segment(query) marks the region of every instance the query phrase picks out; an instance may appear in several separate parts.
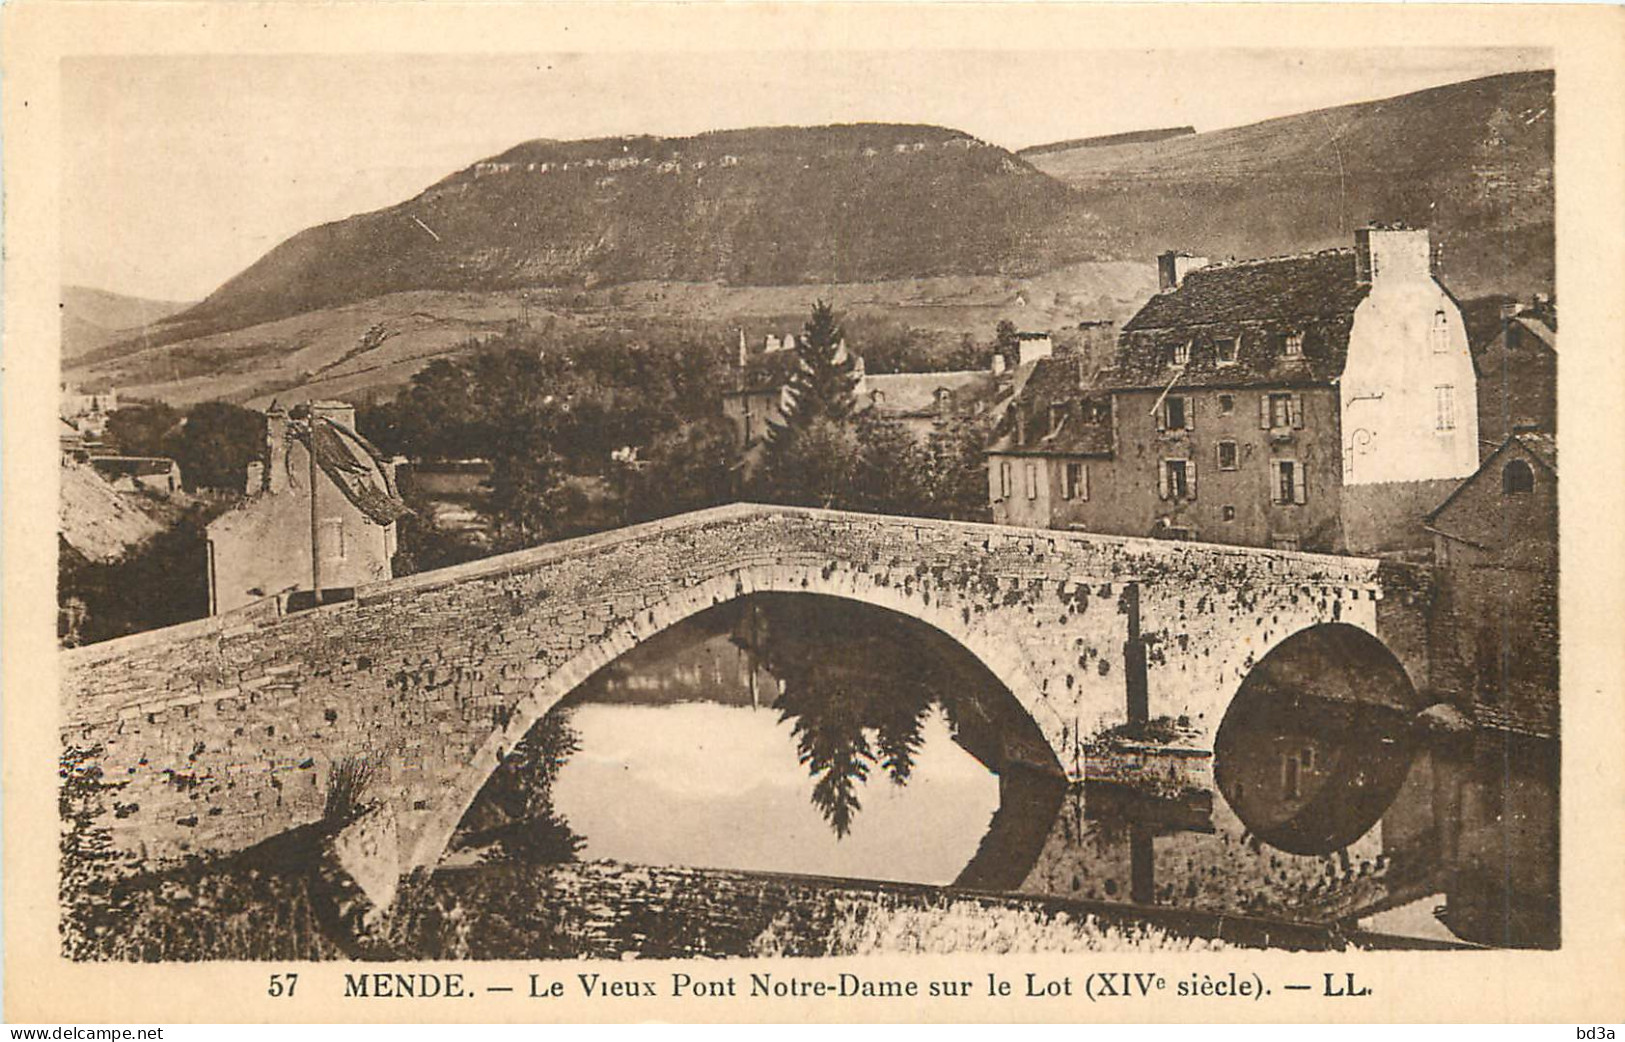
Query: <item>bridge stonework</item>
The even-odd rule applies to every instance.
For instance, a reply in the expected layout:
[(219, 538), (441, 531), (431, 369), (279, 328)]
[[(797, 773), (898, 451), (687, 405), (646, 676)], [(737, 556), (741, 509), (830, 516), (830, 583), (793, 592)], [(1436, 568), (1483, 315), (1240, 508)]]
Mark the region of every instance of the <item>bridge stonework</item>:
[(736, 504), (360, 588), (354, 600), (284, 617), (223, 616), (62, 652), (63, 747), (89, 751), (109, 781), (123, 782), (105, 820), (118, 846), (152, 857), (235, 850), (321, 817), (331, 770), (346, 759), (367, 757), (378, 765), (371, 792), (391, 813), (405, 870), (434, 864), (487, 776), (538, 719), (593, 672), (670, 625), (717, 604), (756, 592), (806, 593), (846, 599), (905, 614), (945, 633), (978, 658), (1032, 716), (1066, 771), (1078, 777), (1087, 739), (1127, 720), (1130, 681), (1124, 653), (1137, 600), (1148, 716), (1186, 717), (1211, 739), (1244, 675), (1273, 646), (1299, 630), (1328, 621), (1353, 624), (1384, 640), (1420, 690), (1426, 690), (1428, 577), (1371, 560), (788, 508)]

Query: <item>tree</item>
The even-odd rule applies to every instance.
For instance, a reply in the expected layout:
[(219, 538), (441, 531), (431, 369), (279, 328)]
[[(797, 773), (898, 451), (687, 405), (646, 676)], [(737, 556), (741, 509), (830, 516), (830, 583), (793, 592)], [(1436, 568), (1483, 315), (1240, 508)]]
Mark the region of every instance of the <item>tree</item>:
[(826, 508), (833, 508), (851, 502), (853, 483), (860, 465), (862, 449), (851, 425), (821, 416), (799, 428), (791, 428), (783, 438), (769, 444), (758, 480), (758, 493), (770, 502)]
[(858, 448), (854, 477), (849, 495), (836, 505), (846, 509), (880, 513), (921, 515), (929, 513), (929, 502), (924, 483), (929, 465), (929, 459), (910, 431), (897, 420), (880, 416), (874, 409), (861, 414), (854, 424)]
[(189, 489), (210, 488), (241, 492), (244, 488), (246, 469), (249, 462), (260, 459), (265, 448), (265, 420), (263, 414), (227, 402), (207, 401), (195, 405), (189, 412), (183, 425), (166, 439), (167, 455), (180, 465), (184, 482)]
[(986, 417), (951, 416), (940, 419), (935, 426), (923, 451), (926, 458), (924, 486), (930, 516), (953, 520), (990, 521), (986, 453), (990, 425)]
[(999, 322), (996, 327), (995, 340), (995, 353), (1004, 355), (1007, 364), (1014, 366), (1018, 360), (1020, 339), (1014, 323), (1007, 319)]
[(107, 415), (105, 437), (120, 454), (131, 456), (161, 456), (167, 451), (166, 441), (181, 422), (181, 414), (169, 405), (162, 403), (147, 403), (125, 407), (111, 412)]
[(733, 495), (734, 434), (730, 423), (720, 415), (686, 423), (654, 443), (648, 460), (634, 470), (629, 464), (622, 484), (626, 522), (638, 522), (718, 505), (729, 501)]
[(819, 299), (813, 306), (812, 313), (795, 348), (799, 364), (786, 388), (782, 423), (769, 425), (768, 438), (770, 445), (788, 431), (792, 433), (820, 419), (841, 423), (850, 418), (856, 407), (856, 392), (860, 376), (856, 357), (845, 349), (843, 331), (837, 322), (831, 305)]

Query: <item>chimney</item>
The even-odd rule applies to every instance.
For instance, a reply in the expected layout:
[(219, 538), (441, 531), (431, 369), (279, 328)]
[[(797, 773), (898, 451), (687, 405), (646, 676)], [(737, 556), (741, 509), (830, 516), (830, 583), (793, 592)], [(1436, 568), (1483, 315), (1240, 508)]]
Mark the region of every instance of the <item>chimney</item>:
[(1420, 278), (1431, 278), (1433, 272), (1429, 233), (1427, 229), (1411, 229), (1402, 224), (1389, 225), (1373, 223), (1355, 231), (1356, 278), (1358, 283), (1375, 287), (1412, 282)]
[(1208, 266), (1209, 258), (1194, 256), (1183, 251), (1167, 251), (1157, 257), (1159, 292), (1167, 292), (1177, 289), (1182, 283), (1188, 272)]
[(275, 493), (286, 491), (288, 484), (288, 475), (286, 455), (288, 427), (288, 413), (274, 401), (266, 414), (266, 456), (261, 486), (266, 492)]

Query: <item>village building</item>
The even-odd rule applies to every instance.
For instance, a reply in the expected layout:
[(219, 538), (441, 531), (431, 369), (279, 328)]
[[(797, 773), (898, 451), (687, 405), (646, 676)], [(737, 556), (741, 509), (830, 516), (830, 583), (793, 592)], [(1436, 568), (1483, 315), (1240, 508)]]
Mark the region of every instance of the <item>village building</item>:
[(1176, 252), (1159, 257), (1159, 292), (1123, 327), (1112, 363), (1093, 375), (1057, 356), (1038, 362), (989, 451), (989, 491), (995, 522), (1329, 552), (1426, 552), (1422, 516), (1478, 465), (1476, 377), (1458, 305), (1432, 274), (1427, 231), (1373, 226), (1358, 231), (1353, 247), (1297, 256), (1220, 264)]
[(1537, 737), (1555, 737), (1558, 732), (1558, 500), (1556, 438), (1550, 432), (1516, 430), (1426, 518), (1441, 579), (1435, 622), (1440, 674), (1454, 673), (1452, 689), (1469, 694), (1478, 723)]
[(1555, 306), (1539, 296), (1530, 306), (1514, 302), (1503, 306), (1499, 332), (1474, 354), (1477, 373), (1480, 454), (1484, 458), (1497, 451), (1515, 430), (1557, 431), (1557, 318)]
[(206, 530), (211, 614), (223, 613), (274, 596), (285, 611), (349, 597), (359, 585), (391, 578), (397, 519), (408, 511), (397, 494), (392, 463), (354, 430), (354, 407), (344, 402), (317, 401), (290, 413), (274, 404), (266, 415), (266, 457), (249, 464), (243, 503), (212, 521)]
[[(861, 357), (857, 358), (858, 381), (854, 391), (855, 411), (898, 422), (922, 443), (945, 422), (981, 415), (992, 407), (1002, 387), (1008, 387), (1002, 358), (996, 355), (991, 369), (915, 373), (867, 374)], [(765, 450), (770, 425), (783, 423), (785, 390), (800, 363), (793, 338), (787, 335), (777, 345), (770, 335), (766, 349), (755, 355), (748, 353), (742, 337), (734, 372), (734, 387), (723, 394), (723, 414), (734, 427), (736, 455), (745, 478), (754, 473)]]
[(173, 460), (161, 457), (146, 457), (87, 455), (87, 461), (116, 490), (125, 492), (146, 491), (163, 495), (172, 495), (182, 488), (182, 475), (179, 465)]

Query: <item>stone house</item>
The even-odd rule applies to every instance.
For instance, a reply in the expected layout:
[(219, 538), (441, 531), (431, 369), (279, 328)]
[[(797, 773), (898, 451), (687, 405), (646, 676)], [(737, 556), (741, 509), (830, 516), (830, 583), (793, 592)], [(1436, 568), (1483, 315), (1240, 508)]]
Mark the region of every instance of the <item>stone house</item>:
[(396, 520), (407, 511), (396, 490), (393, 463), (385, 461), (377, 449), (354, 432), (354, 406), (341, 402), (318, 401), (288, 412), (274, 404), (266, 415), (266, 458), (248, 465), (245, 501), (207, 525), (207, 547), (211, 614), (221, 614), (273, 595), (284, 611), (346, 597), (358, 585), (391, 578), (396, 542)]
[(177, 463), (167, 458), (155, 457), (102, 456), (90, 455), (88, 461), (116, 490), (130, 492), (144, 490), (163, 495), (172, 495), (182, 488), (182, 473)]
[(1112, 363), (1090, 378), (1053, 360), (1027, 382), (990, 453), (990, 499), (998, 522), (1136, 536), (1155, 535), (1234, 544), (1336, 552), (1379, 552), (1425, 548), (1422, 515), (1477, 465), (1476, 378), (1458, 305), (1432, 275), (1427, 231), (1372, 226), (1357, 233), (1353, 249), (1216, 265), (1179, 253), (1159, 257), (1159, 291), (1122, 329)]
[(1556, 440), (1551, 433), (1519, 430), (1508, 436), (1479, 469), (1426, 517), (1440, 576), (1438, 609), (1435, 614), (1441, 673), (1449, 678), (1448, 688), (1460, 692), (1481, 724), (1539, 737), (1554, 737), (1558, 732), (1558, 500)]
[[(992, 369), (917, 373), (867, 374), (860, 356), (857, 361), (859, 379), (854, 391), (857, 410), (897, 421), (922, 443), (943, 420), (979, 415), (991, 408), (1002, 387), (1008, 386), (1001, 359), (996, 356)], [(734, 427), (736, 452), (743, 475), (749, 477), (760, 463), (770, 424), (782, 423), (785, 390), (799, 363), (792, 339), (787, 335), (781, 348), (770, 346), (760, 354), (747, 354), (743, 339), (735, 369), (734, 386), (723, 394), (723, 414)]]
[(1514, 303), (1503, 307), (1499, 333), (1476, 351), (1480, 453), (1486, 459), (1499, 450), (1509, 435), (1520, 429), (1557, 433), (1557, 356), (1556, 309), (1547, 301), (1539, 298), (1528, 307)]

